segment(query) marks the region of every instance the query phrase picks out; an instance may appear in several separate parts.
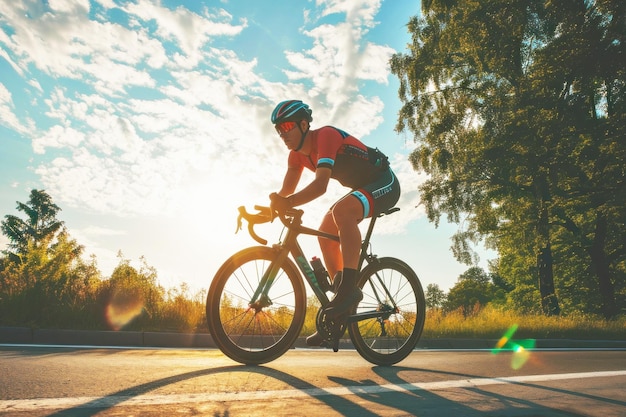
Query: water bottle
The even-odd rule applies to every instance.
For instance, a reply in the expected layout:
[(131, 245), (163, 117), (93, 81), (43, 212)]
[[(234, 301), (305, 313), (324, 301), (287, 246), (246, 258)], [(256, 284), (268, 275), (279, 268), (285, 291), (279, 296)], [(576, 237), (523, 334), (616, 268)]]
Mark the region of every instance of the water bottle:
[(330, 287), (328, 278), (328, 274), (320, 259), (315, 256), (311, 260), (311, 266), (318, 283), (320, 287), (324, 292), (329, 291)]

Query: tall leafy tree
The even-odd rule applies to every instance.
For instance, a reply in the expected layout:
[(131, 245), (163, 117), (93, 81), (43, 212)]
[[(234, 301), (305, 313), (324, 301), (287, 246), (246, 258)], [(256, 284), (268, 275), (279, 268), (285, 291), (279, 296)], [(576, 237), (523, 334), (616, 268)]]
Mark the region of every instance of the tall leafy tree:
[(29, 245), (38, 247), (42, 244), (46, 244), (50, 243), (53, 236), (62, 229), (64, 223), (57, 219), (57, 214), (61, 210), (57, 205), (52, 202), (52, 198), (43, 190), (37, 190), (33, 189), (30, 194), (30, 197), (27, 203), (17, 202), (17, 210), (25, 214), (27, 218), (23, 219), (14, 215), (6, 215), (0, 226), (2, 231), (10, 240), (9, 246), (10, 250), (4, 252), (12, 258), (18, 259), (28, 251)]
[[(626, 26), (624, 2), (609, 0), (522, 0), (514, 2), (502, 0), (423, 0), (421, 17), (412, 18), (408, 26), (413, 38), (408, 53), (395, 55), (391, 60), (392, 72), (400, 78), (399, 94), (404, 104), (399, 114), (397, 130), (411, 130), (418, 145), (410, 157), (415, 169), (427, 172), (430, 178), (420, 189), (430, 220), (437, 222), (442, 215), (465, 226), (454, 238), (455, 255), (461, 260), (471, 263), (468, 241), (486, 237), (488, 243), (506, 255), (499, 263), (506, 279), (507, 262), (528, 266), (528, 261), (518, 262), (519, 257), (534, 257), (534, 265), (525, 272), (536, 275), (543, 312), (557, 315), (561, 308), (557, 296), (554, 265), (564, 265), (564, 259), (554, 259), (554, 247), (566, 245), (583, 248), (596, 276), (602, 312), (608, 317), (617, 314), (616, 287), (623, 288), (624, 242), (624, 225), (624, 127), (626, 90), (624, 72), (626, 55), (624, 37)], [(507, 278), (520, 287), (528, 287), (528, 279), (515, 275)]]
[[(551, 9), (552, 15), (558, 15), (562, 23), (558, 37), (539, 58), (555, 74), (554, 79), (563, 80), (557, 103), (559, 120), (563, 121), (557, 134), (562, 138), (556, 154), (565, 161), (558, 177), (559, 194), (555, 194), (554, 215), (556, 224), (564, 228), (563, 239), (569, 239), (586, 252), (584, 262), (597, 281), (600, 311), (607, 317), (612, 317), (625, 307), (624, 292), (626, 249), (624, 245), (626, 192), (625, 174), (626, 158), (626, 122), (626, 4), (612, 0), (599, 0), (594, 2), (584, 2), (567, 14), (561, 14), (556, 8)], [(555, 2), (556, 7), (567, 3)]]

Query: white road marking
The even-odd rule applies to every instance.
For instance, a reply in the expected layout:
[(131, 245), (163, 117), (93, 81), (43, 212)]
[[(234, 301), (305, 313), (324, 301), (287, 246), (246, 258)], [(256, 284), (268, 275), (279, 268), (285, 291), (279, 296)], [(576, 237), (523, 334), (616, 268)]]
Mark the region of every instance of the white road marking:
[(48, 409), (83, 408), (109, 408), (120, 405), (127, 406), (147, 406), (198, 403), (217, 402), (227, 402), (329, 396), (343, 396), (357, 394), (378, 394), (388, 392), (401, 392), (432, 391), (459, 388), (468, 388), (491, 385), (539, 382), (588, 378), (600, 378), (626, 376), (626, 370), (613, 371), (536, 375), (490, 378), (478, 378), (420, 383), (392, 384), (365, 386), (352, 386), (306, 389), (293, 389), (270, 391), (256, 391), (225, 393), (206, 393), (155, 395), (84, 397), (56, 398), (43, 398), (16, 400), (0, 400), (0, 412), (14, 411), (12, 412)]

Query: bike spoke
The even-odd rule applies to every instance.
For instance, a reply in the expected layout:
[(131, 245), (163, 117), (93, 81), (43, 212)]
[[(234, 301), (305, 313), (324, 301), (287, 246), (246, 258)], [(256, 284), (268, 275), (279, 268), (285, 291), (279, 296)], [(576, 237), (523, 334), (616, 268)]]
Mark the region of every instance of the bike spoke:
[(353, 342), (361, 355), (371, 362), (378, 364), (393, 364), (405, 358), (413, 349), (422, 332), (424, 316), (424, 306), (423, 293), (418, 278), (403, 262), (390, 258), (383, 258), (378, 261), (369, 265), (362, 272), (364, 281), (363, 286), (364, 299), (359, 303), (355, 319), (349, 328)]

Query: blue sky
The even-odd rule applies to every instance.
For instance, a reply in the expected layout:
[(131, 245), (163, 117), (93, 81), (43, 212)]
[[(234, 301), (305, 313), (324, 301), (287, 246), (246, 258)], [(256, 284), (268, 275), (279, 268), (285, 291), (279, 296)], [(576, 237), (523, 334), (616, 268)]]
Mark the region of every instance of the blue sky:
[[(399, 213), (379, 221), (374, 246), (376, 253), (404, 258), (418, 273), (424, 286), (434, 282), (447, 291), (468, 267), (455, 261), (450, 251), (450, 237), (458, 226), (443, 223), (438, 229), (427, 221), (416, 189), (424, 177), (413, 171), (406, 159), (414, 145), (411, 135), (392, 131), (400, 104), (397, 94), (397, 80), (389, 72), (388, 60), (394, 52), (404, 52), (410, 39), (405, 26), (411, 16), (419, 14), (419, 2), (408, 0), (275, 0), (271, 2), (252, 0), (135, 0), (13, 0), (0, 3), (0, 215), (16, 214), (16, 201), (27, 202), (31, 188), (45, 189), (62, 209), (58, 217), (64, 221), (72, 237), (85, 247), (85, 257), (94, 254), (105, 277), (118, 262), (118, 251), (135, 265), (143, 255), (148, 265), (156, 267), (162, 285), (173, 288), (185, 281), (192, 289), (208, 288), (212, 275), (224, 259), (236, 250), (256, 243), (244, 233), (234, 234), (238, 205), (267, 204), (267, 194), (278, 189), (286, 167), (287, 153), (268, 119), (277, 101), (300, 98), (313, 108), (313, 128), (329, 125), (338, 126), (388, 154), (403, 187)], [(335, 183), (326, 195), (304, 207), (306, 223), (316, 227), (325, 208), (347, 191)], [(276, 224), (259, 229), (271, 240), (279, 237), (280, 230)], [(305, 242), (306, 253), (320, 255), (314, 241)], [(481, 266), (485, 267), (489, 253), (482, 251)], [(8, 240), (1, 236), (0, 248), (5, 248)]]

